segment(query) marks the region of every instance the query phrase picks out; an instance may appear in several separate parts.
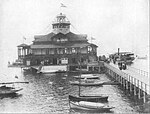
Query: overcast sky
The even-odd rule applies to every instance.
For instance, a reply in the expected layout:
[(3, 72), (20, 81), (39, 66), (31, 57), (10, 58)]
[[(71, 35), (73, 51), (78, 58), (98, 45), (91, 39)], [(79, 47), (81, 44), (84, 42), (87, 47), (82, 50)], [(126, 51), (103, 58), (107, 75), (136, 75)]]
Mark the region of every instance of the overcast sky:
[[(87, 34), (88, 38), (92, 37), (96, 38), (92, 42), (98, 45), (98, 55), (111, 53), (116, 52), (118, 47), (119, 47), (121, 51), (133, 51), (137, 53), (141, 53), (146, 55), (148, 51), (147, 50), (149, 46), (149, 5), (148, 0), (0, 0), (0, 54), (7, 60), (11, 60), (17, 57), (17, 50), (16, 46), (23, 43), (23, 36), (27, 38), (25, 43), (31, 44), (34, 39), (33, 36), (40, 34), (49, 34), (52, 30), (52, 25), (51, 27), (52, 22), (58, 13), (62, 12), (65, 13), (72, 25), (70, 30), (75, 33), (83, 34)], [(67, 6), (66, 8), (60, 9), (60, 2)]]

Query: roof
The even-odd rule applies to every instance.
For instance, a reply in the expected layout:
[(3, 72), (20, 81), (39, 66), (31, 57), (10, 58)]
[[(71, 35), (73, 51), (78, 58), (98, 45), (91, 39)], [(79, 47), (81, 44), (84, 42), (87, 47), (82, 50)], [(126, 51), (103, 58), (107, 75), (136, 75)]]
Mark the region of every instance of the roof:
[(35, 38), (34, 42), (50, 41), (52, 41), (53, 38), (59, 38), (57, 37), (61, 38), (59, 37), (63, 38), (61, 37), (65, 38), (68, 38), (69, 41), (87, 41), (86, 37), (87, 39), (87, 35), (83, 34), (75, 34), (71, 32), (67, 33), (68, 34), (63, 34), (61, 33), (55, 34), (52, 32), (46, 35), (37, 35), (33, 37)]
[(75, 43), (77, 44), (67, 45), (53, 45), (55, 44), (49, 45), (31, 45), (31, 49), (35, 49), (40, 48), (38, 49), (51, 48), (65, 48), (69, 47), (73, 48), (74, 46), (74, 48), (79, 47), (81, 48), (92, 45), (89, 43), (83, 43), (81, 44), (77, 43), (79, 44)]
[(51, 41), (51, 37), (54, 37), (52, 36), (57, 35), (52, 32), (46, 35), (36, 35), (34, 36), (35, 40), (33, 41), (40, 41), (38, 42), (43, 41)]
[(18, 45), (17, 47), (29, 47), (29, 45), (23, 43), (23, 44)]

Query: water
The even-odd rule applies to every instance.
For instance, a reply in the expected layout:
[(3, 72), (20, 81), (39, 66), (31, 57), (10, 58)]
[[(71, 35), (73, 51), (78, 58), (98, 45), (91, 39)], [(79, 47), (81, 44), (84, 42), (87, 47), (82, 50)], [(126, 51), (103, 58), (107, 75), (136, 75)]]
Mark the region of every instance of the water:
[[(74, 95), (78, 95), (78, 86), (73, 86), (69, 84), (69, 80), (75, 80), (71, 77), (77, 74), (69, 74), (66, 78), (65, 74), (37, 74), (23, 73), (20, 68), (7, 68), (3, 70), (3, 72), (8, 75), (1, 75), (1, 79), (0, 82), (4, 81), (27, 81), (30, 83), (28, 84), (17, 84), (16, 86), (22, 87), (24, 89), (15, 96), (13, 97), (1, 98), (0, 101), (0, 113), (10, 112), (13, 113), (19, 112), (20, 113), (72, 113), (88, 113), (88, 111), (80, 110), (74, 110), (69, 108), (68, 99), (68, 95), (70, 94)], [(136, 104), (128, 97), (125, 94), (118, 86), (114, 85), (106, 85), (108, 86), (98, 87), (82, 87), (81, 89), (81, 93), (85, 95), (90, 94), (92, 94), (101, 95), (101, 94), (109, 96), (108, 101), (109, 106), (112, 106), (116, 108), (112, 109), (112, 113), (135, 113), (139, 112), (139, 111)], [(102, 80), (107, 81), (109, 80), (106, 75), (101, 75), (100, 78)], [(18, 79), (15, 78), (15, 75), (17, 75)]]
[(137, 69), (143, 70), (144, 71), (149, 72), (149, 57), (146, 59), (135, 59), (133, 65), (132, 63), (132, 67), (136, 68)]

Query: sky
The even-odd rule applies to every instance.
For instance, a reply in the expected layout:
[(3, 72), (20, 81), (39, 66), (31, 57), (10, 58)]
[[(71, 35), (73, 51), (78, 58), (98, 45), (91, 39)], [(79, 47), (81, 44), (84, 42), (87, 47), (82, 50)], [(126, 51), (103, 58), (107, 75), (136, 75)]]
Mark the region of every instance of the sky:
[[(11, 61), (17, 59), (17, 45), (23, 43), (31, 44), (34, 39), (34, 35), (40, 35), (38, 34), (44, 35), (50, 33), (52, 30), (52, 22), (55, 18), (60, 12), (65, 13), (72, 25), (71, 27), (71, 31), (78, 34), (87, 34), (89, 39), (92, 37), (96, 39), (91, 42), (98, 46), (98, 55), (108, 54), (116, 52), (119, 47), (121, 51), (132, 51), (138, 54), (148, 55), (149, 45), (149, 0), (0, 0), (0, 55), (2, 55), (2, 60)], [(67, 7), (65, 8), (60, 8), (61, 2)], [(23, 37), (26, 37), (26, 40), (23, 40)]]

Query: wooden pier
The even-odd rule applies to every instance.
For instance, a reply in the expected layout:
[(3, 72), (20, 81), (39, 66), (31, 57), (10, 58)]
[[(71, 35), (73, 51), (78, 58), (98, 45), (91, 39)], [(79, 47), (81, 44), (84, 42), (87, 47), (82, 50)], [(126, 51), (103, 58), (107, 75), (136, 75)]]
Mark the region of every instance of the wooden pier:
[(120, 83), (120, 84), (125, 91), (129, 92), (129, 94), (133, 96), (135, 98), (140, 101), (143, 101), (144, 104), (147, 100), (147, 99), (150, 95), (150, 91), (149, 78), (148, 73), (146, 73), (146, 76), (139, 73), (132, 72), (128, 70), (123, 70), (123, 71), (118, 69), (117, 66), (110, 64), (104, 63), (104, 64), (106, 75), (110, 76), (111, 78)]

